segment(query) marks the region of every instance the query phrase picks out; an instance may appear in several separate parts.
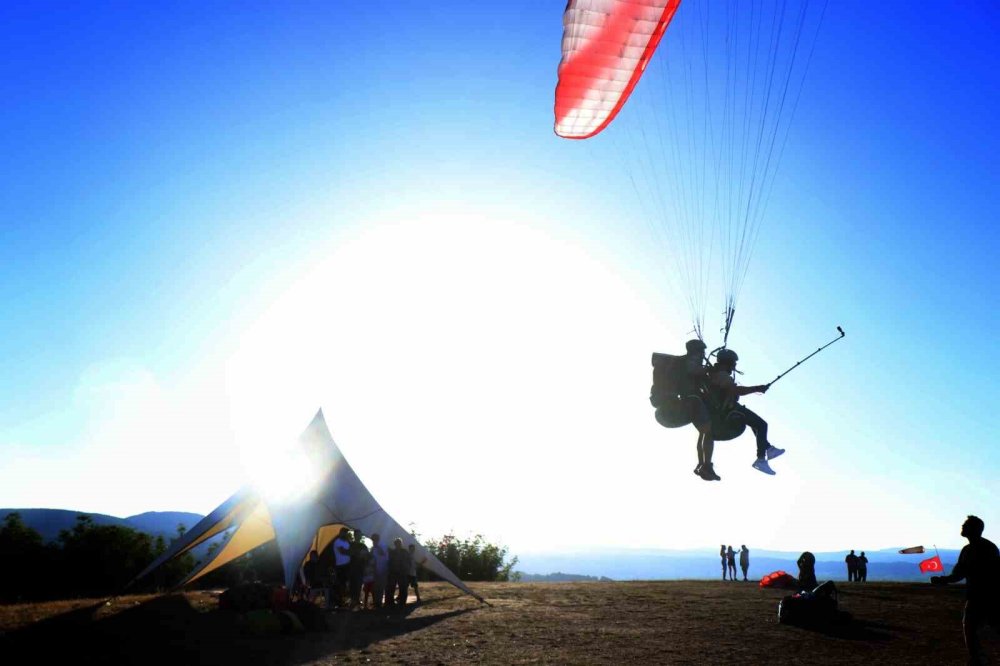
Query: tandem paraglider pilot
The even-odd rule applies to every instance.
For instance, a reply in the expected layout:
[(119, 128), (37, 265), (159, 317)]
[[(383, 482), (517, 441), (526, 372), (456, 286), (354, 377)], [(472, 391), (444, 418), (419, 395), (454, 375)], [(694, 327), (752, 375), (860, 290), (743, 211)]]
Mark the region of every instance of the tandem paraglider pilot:
[(705, 363), (706, 344), (697, 338), (686, 342), (686, 354), (682, 356), (656, 353), (652, 354), (653, 374), (653, 383), (650, 394), (650, 401), (655, 410), (655, 418), (660, 425), (671, 429), (693, 423), (699, 434), (697, 444), (698, 464), (694, 470), (695, 474), (706, 480), (719, 480), (711, 463), (714, 444), (711, 416), (704, 399), (704, 385), (707, 379), (707, 367)]

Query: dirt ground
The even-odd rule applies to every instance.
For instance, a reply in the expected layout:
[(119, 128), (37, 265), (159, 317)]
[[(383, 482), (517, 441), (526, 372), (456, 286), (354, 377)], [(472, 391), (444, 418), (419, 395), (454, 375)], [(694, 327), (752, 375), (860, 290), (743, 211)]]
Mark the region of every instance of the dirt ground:
[[(723, 660), (745, 664), (965, 664), (961, 627), (963, 590), (934, 588), (924, 584), (840, 584), (840, 607), (853, 615), (852, 623), (820, 631), (783, 626), (777, 622), (777, 603), (786, 591), (762, 590), (756, 584), (715, 581), (659, 581), (653, 582), (471, 584), (490, 604), (484, 605), (443, 583), (421, 585), (422, 603), (389, 612), (362, 611), (326, 613), (328, 629), (291, 635), (249, 636), (235, 613), (217, 610), (217, 594), (200, 592), (154, 597), (122, 597), (107, 605), (97, 599), (0, 606), (0, 663), (137, 664), (297, 665), (358, 663), (441, 664), (606, 664), (611, 663), (704, 664)], [(1000, 663), (1000, 636), (986, 629), (982, 637), (995, 663)]]

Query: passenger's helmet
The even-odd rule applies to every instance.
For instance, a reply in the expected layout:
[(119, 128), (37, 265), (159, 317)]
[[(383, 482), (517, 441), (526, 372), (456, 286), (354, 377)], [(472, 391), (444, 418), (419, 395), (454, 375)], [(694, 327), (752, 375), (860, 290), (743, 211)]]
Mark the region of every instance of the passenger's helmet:
[(686, 349), (688, 353), (697, 352), (703, 353), (707, 348), (706, 344), (699, 339), (693, 339), (686, 342)]
[(738, 356), (732, 349), (721, 349), (717, 355), (717, 362), (724, 365), (735, 366), (738, 360)]

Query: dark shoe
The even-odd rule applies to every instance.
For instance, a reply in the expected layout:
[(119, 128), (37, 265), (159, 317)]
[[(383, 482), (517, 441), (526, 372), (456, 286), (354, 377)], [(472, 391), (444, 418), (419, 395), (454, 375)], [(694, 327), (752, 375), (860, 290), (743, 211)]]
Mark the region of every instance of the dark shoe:
[(702, 464), (700, 462), (694, 469), (694, 474), (697, 475), (701, 475)]
[(702, 465), (699, 475), (703, 480), (710, 481), (717, 481), (722, 479), (714, 471), (712, 463), (706, 463)]

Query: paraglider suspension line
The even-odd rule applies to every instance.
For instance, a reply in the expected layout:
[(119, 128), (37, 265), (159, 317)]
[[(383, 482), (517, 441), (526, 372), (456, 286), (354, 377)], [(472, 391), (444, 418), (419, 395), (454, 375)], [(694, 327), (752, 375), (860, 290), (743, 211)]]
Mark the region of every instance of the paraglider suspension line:
[(731, 303), (727, 308), (725, 323), (724, 330), (723, 328), (724, 334), (723, 343), (722, 347), (725, 348), (728, 342), (728, 337), (731, 328), (734, 315), (734, 308)]

